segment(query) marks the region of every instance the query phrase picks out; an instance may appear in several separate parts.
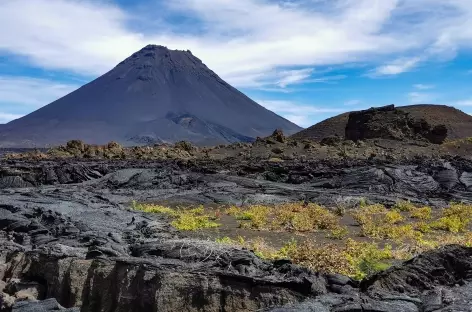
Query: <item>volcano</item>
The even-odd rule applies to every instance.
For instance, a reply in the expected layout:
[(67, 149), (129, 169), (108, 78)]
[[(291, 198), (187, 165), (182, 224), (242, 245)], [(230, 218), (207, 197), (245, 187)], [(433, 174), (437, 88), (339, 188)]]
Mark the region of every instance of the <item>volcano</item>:
[(189, 51), (171, 50), (165, 47), (156, 45), (148, 45), (119, 64), (109, 72), (65, 96), (21, 118), (0, 126), (0, 147), (43, 147), (60, 144), (72, 139), (79, 139), (92, 144), (104, 144), (110, 141), (115, 141), (126, 146), (180, 141), (184, 140), (203, 145), (249, 141), (269, 135), (276, 129), (281, 129), (288, 134), (297, 133), (301, 128), (258, 104), (223, 80)]

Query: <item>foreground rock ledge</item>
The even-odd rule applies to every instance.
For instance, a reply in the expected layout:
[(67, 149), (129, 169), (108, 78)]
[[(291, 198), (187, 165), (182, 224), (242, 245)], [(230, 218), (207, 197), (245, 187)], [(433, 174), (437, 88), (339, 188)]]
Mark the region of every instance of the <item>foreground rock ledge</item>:
[[(335, 275), (319, 275), (294, 266), (286, 262), (267, 263), (259, 260), (248, 251), (235, 251), (234, 265), (246, 274), (234, 272), (223, 259), (218, 270), (215, 266), (215, 258), (205, 264), (196, 262), (191, 264), (181, 260), (150, 260), (126, 258), (86, 259), (58, 254), (53, 251), (16, 252), (8, 256), (3, 279), (8, 283), (15, 281), (24, 285), (36, 285), (45, 289), (44, 297), (36, 299), (52, 298), (56, 300), (37, 301), (32, 298), (17, 299), (12, 311), (54, 311), (60, 305), (67, 307), (79, 307), (81, 311), (315, 311), (470, 311), (472, 266), (472, 248), (457, 246), (448, 246), (439, 250), (426, 253), (400, 266), (392, 268), (358, 284), (346, 277)], [(11, 311), (11, 307), (5, 307), (0, 311)], [(3, 300), (9, 295), (3, 294)]]

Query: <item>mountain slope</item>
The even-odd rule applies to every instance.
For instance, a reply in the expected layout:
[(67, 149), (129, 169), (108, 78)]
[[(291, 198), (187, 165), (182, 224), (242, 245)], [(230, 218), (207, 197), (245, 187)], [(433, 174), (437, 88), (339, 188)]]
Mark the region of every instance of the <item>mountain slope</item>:
[(0, 129), (0, 146), (41, 146), (62, 143), (71, 139), (81, 139), (90, 143), (101, 144), (113, 140), (126, 145), (132, 145), (145, 142), (173, 142), (181, 140), (189, 140), (196, 143), (212, 144), (251, 140), (259, 136), (267, 136), (277, 128), (281, 128), (287, 133), (294, 133), (302, 129), (296, 125), (259, 105), (221, 79), (189, 51), (170, 50), (162, 46), (150, 45), (132, 55), (109, 72), (60, 99), (24, 117), (9, 123)]
[[(469, 115), (453, 107), (445, 105), (423, 104), (418, 105), (402, 106), (397, 108), (409, 113), (412, 117), (419, 118), (423, 118), (433, 126), (444, 124), (448, 130), (448, 139), (455, 139), (468, 137), (472, 137), (472, 116)], [(312, 126), (293, 135), (292, 138), (305, 139), (310, 139), (318, 141), (326, 137), (337, 135), (343, 137), (345, 136), (345, 130), (349, 117), (350, 111), (327, 119)]]

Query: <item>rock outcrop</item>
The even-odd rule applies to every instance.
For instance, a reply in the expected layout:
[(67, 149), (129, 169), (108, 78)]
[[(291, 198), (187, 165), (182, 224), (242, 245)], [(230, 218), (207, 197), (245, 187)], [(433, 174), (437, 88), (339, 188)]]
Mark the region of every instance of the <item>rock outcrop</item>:
[(376, 108), (350, 113), (345, 132), (345, 139), (356, 141), (368, 139), (375, 139), (412, 140), (424, 139), (435, 144), (441, 144), (447, 138), (447, 128), (443, 125), (438, 125), (433, 127), (425, 120), (412, 118), (410, 114), (396, 108), (392, 105)]
[[(451, 106), (426, 104), (420, 105), (396, 106), (397, 109), (410, 114), (410, 117), (420, 120), (422, 119), (431, 125), (431, 129), (439, 125), (444, 125), (447, 130), (447, 139), (453, 140), (458, 139), (463, 139), (468, 137), (472, 137), (472, 116)], [(349, 111), (322, 121), (293, 135), (292, 138), (297, 139), (310, 139), (318, 142), (327, 137), (338, 136), (344, 138), (345, 134), (345, 129), (349, 119)]]

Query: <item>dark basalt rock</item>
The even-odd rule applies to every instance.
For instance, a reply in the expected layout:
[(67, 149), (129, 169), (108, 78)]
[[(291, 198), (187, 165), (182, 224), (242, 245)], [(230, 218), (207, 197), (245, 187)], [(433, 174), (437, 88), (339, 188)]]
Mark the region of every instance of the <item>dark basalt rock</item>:
[(80, 309), (78, 308), (65, 309), (58, 303), (56, 299), (52, 298), (46, 300), (37, 302), (33, 301), (20, 301), (15, 304), (12, 309), (12, 312), (38, 312), (57, 311), (59, 310), (65, 312), (80, 312)]
[(406, 140), (414, 140), (421, 139), (426, 140), (434, 144), (439, 144), (443, 143), (447, 136), (447, 128), (443, 125), (438, 125), (433, 127), (425, 120), (412, 118), (409, 113), (403, 111), (397, 108), (392, 104), (387, 106), (360, 111), (350, 113), (345, 132), (345, 139), (355, 141), (380, 138), (381, 139)]
[[(166, 200), (170, 203), (240, 203), (246, 200), (262, 203), (306, 200), (327, 203), (356, 196), (391, 205), (399, 198), (427, 204), (444, 203), (451, 200), (472, 202), (472, 196), (467, 183), (472, 167), (472, 161), (455, 158), (450, 160), (435, 159), (411, 161), (404, 163), (386, 163), (371, 161), (355, 161), (287, 162), (274, 164), (257, 161), (253, 163), (198, 161), (185, 163), (165, 162), (111, 161), (101, 163), (70, 160), (60, 164), (52, 162), (8, 162), (8, 175), (28, 179), (34, 188), (0, 188), (0, 289), (1, 311), (48, 311), (52, 309), (80, 307), (80, 311), (90, 312), (205, 311), (360, 311), (433, 311), (441, 308), (447, 311), (466, 311), (472, 298), (472, 248), (452, 246), (429, 252), (359, 283), (341, 275), (316, 273), (283, 260), (273, 262), (260, 259), (248, 250), (190, 238), (170, 227), (167, 220), (157, 214), (150, 215), (128, 210), (131, 200)], [(67, 176), (77, 183), (61, 183), (59, 179), (45, 178), (42, 173), (51, 171), (57, 176)], [(78, 174), (93, 171), (102, 172), (96, 178), (89, 174)], [(303, 177), (305, 182), (298, 184), (290, 183), (298, 177)], [(26, 296), (29, 301), (18, 302)], [(64, 172), (76, 172), (70, 176)], [(264, 178), (268, 173), (271, 181)]]
[(343, 138), (339, 136), (335, 135), (334, 136), (330, 136), (322, 139), (320, 142), (321, 145), (326, 146), (333, 146), (338, 144), (342, 142), (343, 140)]

